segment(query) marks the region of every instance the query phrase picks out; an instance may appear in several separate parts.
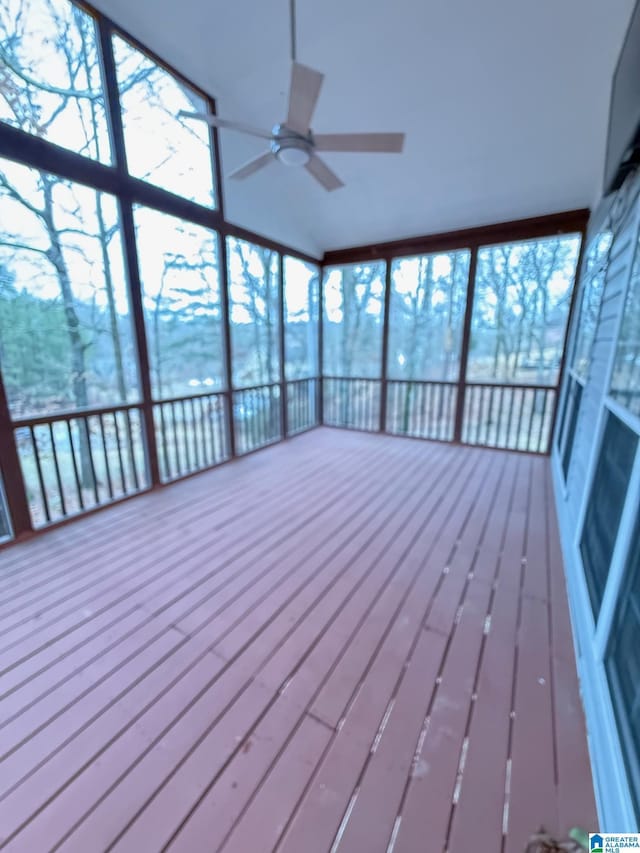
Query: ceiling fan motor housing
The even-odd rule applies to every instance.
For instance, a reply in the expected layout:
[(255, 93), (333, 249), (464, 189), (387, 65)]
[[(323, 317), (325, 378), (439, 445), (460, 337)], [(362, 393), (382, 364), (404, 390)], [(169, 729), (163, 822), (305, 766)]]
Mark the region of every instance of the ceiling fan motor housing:
[(290, 129), (284, 123), (273, 127), (273, 138), (271, 142), (271, 149), (274, 155), (283, 163), (290, 166), (302, 166), (310, 161), (313, 151), (313, 142), (311, 134), (304, 136)]

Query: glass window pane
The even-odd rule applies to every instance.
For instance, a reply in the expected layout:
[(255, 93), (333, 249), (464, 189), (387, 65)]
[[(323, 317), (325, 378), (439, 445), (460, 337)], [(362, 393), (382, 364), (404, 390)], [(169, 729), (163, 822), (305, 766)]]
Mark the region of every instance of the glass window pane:
[(137, 358), (129, 313), (129, 297), (124, 265), (116, 201), (111, 197), (47, 173), (0, 161), (0, 357), (9, 406), (14, 417), (94, 406), (107, 406), (138, 399)]
[(579, 378), (586, 382), (592, 346), (594, 340), (602, 296), (610, 246), (612, 241), (612, 233), (608, 231), (598, 235), (592, 242), (586, 256), (584, 270), (585, 281), (583, 286), (576, 326), (576, 338), (571, 360), (571, 367)]
[(610, 394), (618, 402), (636, 416), (640, 416), (640, 240), (637, 246), (625, 303), (612, 374)]
[(456, 381), (458, 377), (470, 258), (470, 252), (465, 250), (443, 254), (434, 254), (394, 260), (391, 273), (392, 290), (390, 296), (389, 325), (388, 375), (390, 379)]
[(636, 809), (640, 815), (640, 645), (637, 640), (640, 635), (640, 514), (636, 522), (625, 570), (625, 581), (615, 614), (606, 661), (606, 666), (610, 684), (612, 700), (618, 723)]
[[(563, 444), (562, 461), (562, 467), (565, 479), (568, 475), (582, 397), (583, 389), (583, 385), (578, 381), (570, 376), (565, 397), (565, 405), (563, 413), (563, 422), (560, 431)], [(566, 427), (566, 434), (564, 431)]]
[(146, 208), (136, 207), (134, 213), (151, 375), (153, 399), (167, 399), (224, 388), (224, 365), (217, 235), (207, 229)]
[(228, 238), (228, 262), (229, 266), (232, 358), (234, 387), (240, 388), (274, 383), (279, 380), (280, 361), (279, 356), (279, 333), (280, 329), (278, 300), (279, 256), (275, 251), (234, 238)]
[(381, 376), (382, 333), (384, 300), (385, 262), (375, 262), (368, 264), (355, 264), (325, 269), (323, 291), (324, 301), (323, 352), (324, 374), (330, 376), (375, 378)]
[(312, 377), (318, 375), (318, 323), (319, 271), (317, 267), (295, 258), (287, 256), (284, 260), (285, 351), (286, 357), (285, 372), (287, 380)]
[(637, 435), (610, 412), (609, 413), (587, 507), (580, 545), (586, 580), (594, 613), (597, 618), (605, 588), (626, 496), (638, 441)]
[(106, 163), (111, 159), (95, 25), (91, 16), (66, 0), (5, 0), (0, 6), (0, 61), (2, 65), (2, 78), (0, 88), (0, 120), (71, 150)]
[(467, 380), (483, 382), (526, 384), (556, 384), (558, 377), (580, 243), (579, 234), (485, 247), (479, 250), (478, 255)]
[(2, 66), (2, 83), (0, 87), (0, 120), (61, 146), (104, 162), (111, 160), (95, 25), (92, 17), (66, 0), (6, 0), (0, 7), (0, 62)]
[(210, 206), (214, 203), (213, 178), (208, 126), (203, 122), (179, 118), (179, 111), (206, 111), (207, 107), (204, 99), (123, 39), (115, 35), (113, 43), (122, 112), (128, 169), (130, 174), (176, 194), (203, 205)]

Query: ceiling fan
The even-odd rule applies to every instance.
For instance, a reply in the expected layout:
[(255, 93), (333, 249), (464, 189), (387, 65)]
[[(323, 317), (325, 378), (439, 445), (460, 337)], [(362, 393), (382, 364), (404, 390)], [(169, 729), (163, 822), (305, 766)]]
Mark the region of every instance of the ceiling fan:
[(292, 68), (287, 119), (282, 123), (276, 124), (270, 132), (239, 122), (224, 119), (209, 113), (180, 111), (180, 117), (203, 120), (215, 128), (230, 129), (271, 141), (270, 149), (237, 169), (228, 176), (241, 181), (263, 168), (276, 159), (288, 166), (303, 166), (329, 192), (345, 185), (319, 156), (317, 152), (401, 153), (406, 135), (402, 133), (347, 133), (315, 134), (310, 126), (324, 78), (323, 74), (296, 61), (295, 18), (295, 0), (290, 0), (291, 18), (291, 40)]

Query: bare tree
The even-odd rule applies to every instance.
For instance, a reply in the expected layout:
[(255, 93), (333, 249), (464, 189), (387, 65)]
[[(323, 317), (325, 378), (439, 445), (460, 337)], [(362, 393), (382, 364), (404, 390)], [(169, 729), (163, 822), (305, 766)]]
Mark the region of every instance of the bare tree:
[[(104, 153), (98, 110), (103, 100), (100, 83), (100, 70), (92, 19), (71, 3), (62, 14), (52, 2), (48, 9), (54, 29), (53, 42), (66, 74), (64, 85), (54, 85), (36, 77), (30, 69), (29, 58), (22, 55), (23, 44), (28, 40), (29, 6), (21, 3), (14, 18), (7, 9), (0, 19), (0, 93), (13, 112), (15, 123), (23, 129), (46, 138), (63, 115), (72, 111), (78, 116), (84, 139), (80, 153), (101, 159)], [(95, 211), (98, 227), (97, 234), (89, 234), (83, 219), (84, 212), (80, 207), (71, 214), (77, 223), (71, 227), (58, 221), (56, 196), (58, 188), (71, 186), (63, 178), (39, 171), (37, 181), (37, 200), (25, 198), (5, 172), (0, 172), (0, 193), (20, 204), (25, 212), (35, 218), (48, 245), (42, 249), (35, 241), (26, 245), (19, 236), (5, 229), (0, 238), (1, 246), (38, 254), (53, 270), (60, 289), (70, 350), (71, 366), (71, 388), (74, 404), (79, 409), (86, 409), (89, 403), (86, 357), (88, 344), (84, 337), (72, 285), (72, 279), (65, 251), (65, 236), (71, 232), (96, 237), (100, 247), (114, 355), (118, 395), (121, 401), (126, 401), (127, 392), (112, 273), (108, 246), (117, 231), (116, 225), (107, 225), (100, 193), (95, 193)], [(94, 484), (87, 434), (80, 429), (80, 450), (82, 481), (87, 488)], [(141, 67), (125, 82), (126, 87), (149, 77), (149, 68)]]

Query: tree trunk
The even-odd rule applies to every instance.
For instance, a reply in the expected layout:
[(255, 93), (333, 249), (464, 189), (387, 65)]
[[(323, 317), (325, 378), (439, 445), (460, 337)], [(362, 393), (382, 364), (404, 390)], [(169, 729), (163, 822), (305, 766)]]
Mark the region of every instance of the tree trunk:
[[(100, 193), (96, 190), (96, 213), (99, 231), (98, 236), (100, 243), (104, 270), (110, 329), (114, 352), (116, 378), (120, 402), (127, 402), (127, 393), (117, 312), (111, 267), (108, 251), (108, 238), (102, 205), (102, 199)], [(91, 123), (98, 161), (101, 159), (100, 138), (95, 101), (92, 97), (89, 101), (91, 117)], [(84, 36), (81, 40), (81, 52), (83, 64), (87, 80), (91, 80), (91, 69), (86, 47), (86, 40)], [(85, 15), (74, 8), (77, 25), (83, 35)]]
[[(53, 184), (48, 175), (41, 173), (45, 206), (44, 213), (50, 244), (47, 255), (56, 272), (62, 297), (67, 332), (71, 348), (72, 390), (76, 407), (85, 410), (88, 406), (88, 392), (86, 374), (85, 347), (82, 338), (79, 319), (75, 309), (75, 302), (70, 278), (64, 258), (59, 234), (55, 225), (53, 214)], [(85, 488), (94, 488), (94, 481), (88, 430), (80, 427), (79, 435), (80, 469), (82, 484)]]
[(119, 398), (121, 402), (126, 403), (127, 399), (127, 389), (123, 361), (122, 348), (118, 323), (118, 319), (112, 273), (107, 245), (107, 230), (105, 224), (101, 198), (100, 194), (96, 192), (96, 211), (99, 228), (99, 237), (105, 277), (105, 287), (107, 299), (110, 329), (114, 352), (116, 378)]

